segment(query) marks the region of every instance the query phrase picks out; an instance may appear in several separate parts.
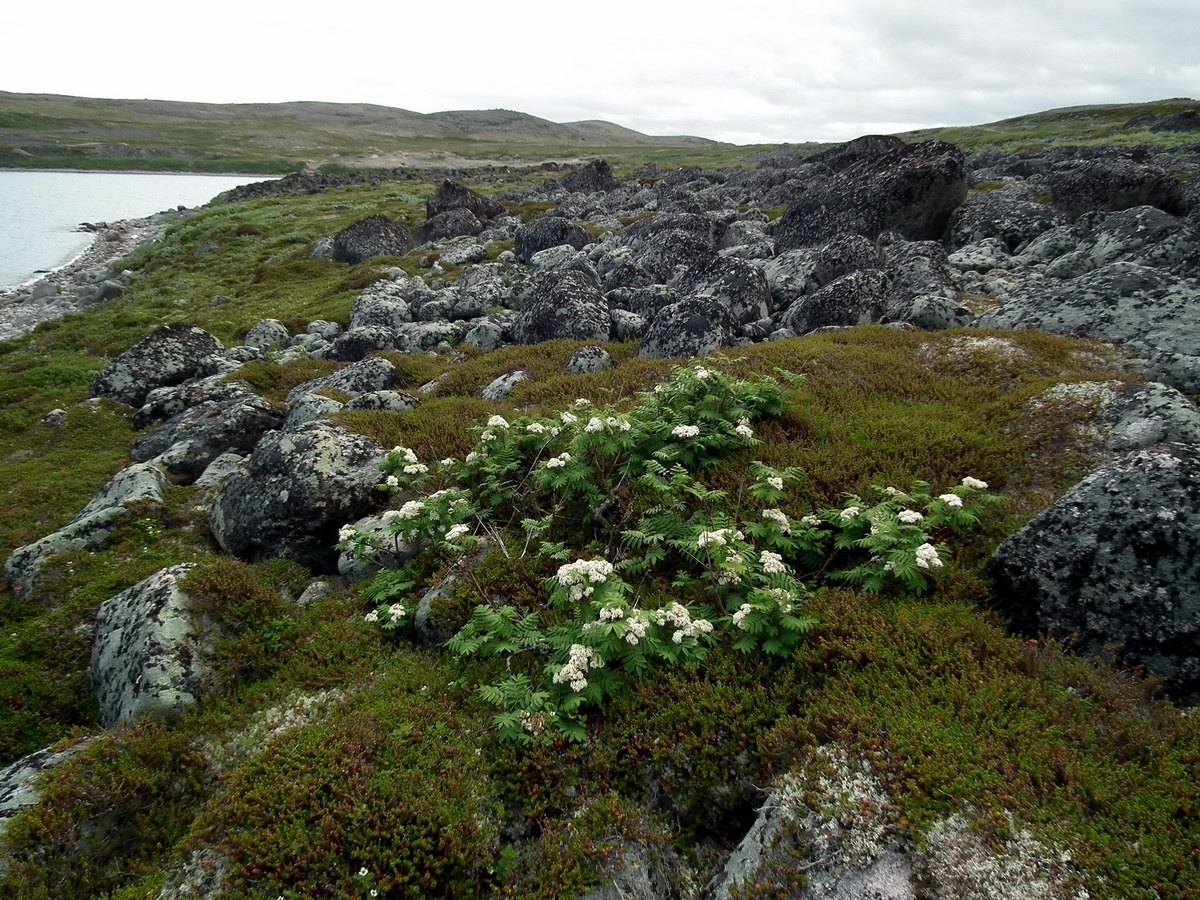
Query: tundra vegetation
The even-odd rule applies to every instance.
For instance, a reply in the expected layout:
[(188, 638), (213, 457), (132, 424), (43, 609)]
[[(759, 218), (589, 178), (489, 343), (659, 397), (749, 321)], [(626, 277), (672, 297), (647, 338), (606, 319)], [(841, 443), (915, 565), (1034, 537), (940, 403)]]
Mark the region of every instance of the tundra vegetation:
[[(409, 394), (436, 382), (413, 409), (341, 411), (334, 421), (389, 448), (378, 481), (393, 501), (386, 539), (409, 545), (408, 559), (297, 604), (313, 575), (293, 561), (242, 562), (220, 553), (208, 529), (204, 489), (177, 485), (123, 524), (104, 548), (61, 554), (28, 598), (0, 591), (0, 765), (45, 747), (90, 742), (42, 779), (42, 800), (8, 821), (0, 897), (128, 899), (173, 896), (172, 873), (211, 866), (230, 897), (577, 897), (606, 882), (635, 849), (673, 860), (676, 895), (694, 898), (751, 824), (773, 778), (813, 768), (819, 748), (837, 743), (865, 761), (898, 811), (892, 828), (915, 838), (956, 813), (996, 847), (1024, 828), (1069, 861), (1071, 888), (1098, 897), (1195, 897), (1200, 889), (1200, 729), (1196, 715), (1163, 698), (1153, 682), (1050, 640), (1014, 635), (983, 570), (995, 546), (1073, 485), (1097, 460), (1092, 408), (1029, 403), (1059, 383), (1133, 380), (1112, 347), (1028, 331), (989, 333), (1017, 352), (961, 343), (964, 332), (900, 330), (871, 325), (734, 348), (692, 362), (638, 357), (636, 343), (605, 343), (612, 369), (567, 374), (581, 340), (441, 354), (384, 352)], [(415, 231), (438, 184), (414, 178), (210, 205), (120, 264), (132, 272), (123, 295), (0, 344), (0, 546), (6, 554), (67, 523), (128, 459), (132, 410), (109, 400), (86, 400), (93, 375), (157, 326), (186, 321), (233, 345), (267, 315), (298, 333), (316, 319), (346, 324), (357, 293), (392, 270), (427, 274), (426, 250), (349, 265), (311, 256), (312, 242), (380, 211)], [(165, 567), (184, 563), (186, 591), (220, 634), (199, 702), (174, 720), (101, 731), (87, 684), (91, 630), (100, 603)], [(273, 403), (339, 364), (305, 357), (278, 364), (269, 356), (232, 374)], [(529, 187), (552, 173), (480, 173), (467, 183), (486, 196)], [(445, 645), (421, 641), (413, 620), (420, 598), (443, 583), (429, 613), (449, 629)], [(500, 400), (482, 400), (480, 390), (518, 367), (530, 376)], [(505, 199), (508, 212), (529, 222), (551, 211), (549, 205)], [(345, 527), (341, 547), (366, 555), (374, 538)], [(740, 896), (790, 896), (783, 881), (744, 887)], [(1036, 140), (1036, 122), (1010, 139)]]

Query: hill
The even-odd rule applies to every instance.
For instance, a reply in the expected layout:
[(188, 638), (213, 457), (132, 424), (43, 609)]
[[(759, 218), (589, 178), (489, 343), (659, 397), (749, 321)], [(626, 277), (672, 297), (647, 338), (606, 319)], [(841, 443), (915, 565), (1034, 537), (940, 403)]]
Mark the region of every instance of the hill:
[(557, 123), (511, 110), (444, 111), (427, 114), (375, 105), (308, 102), (257, 104), (217, 104), (154, 100), (104, 99), (0, 92), (0, 165), (157, 168), (217, 171), (288, 171), (326, 164), (392, 166), (403, 153), (419, 164), (424, 153), (439, 152), (436, 161), (444, 165), (447, 152), (465, 158), (531, 160), (592, 154), (611, 148), (702, 148), (718, 146), (716, 141), (684, 136), (650, 136), (606, 122)]

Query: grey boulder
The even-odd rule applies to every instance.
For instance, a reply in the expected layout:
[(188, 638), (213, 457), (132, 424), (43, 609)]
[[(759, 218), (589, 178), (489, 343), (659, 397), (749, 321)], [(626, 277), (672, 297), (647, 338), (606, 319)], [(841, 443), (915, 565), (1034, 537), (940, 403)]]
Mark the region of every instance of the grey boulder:
[(413, 237), (404, 226), (382, 214), (376, 214), (353, 223), (334, 237), (332, 258), (338, 262), (355, 264), (379, 256), (403, 256), (416, 246)]
[(537, 252), (562, 245), (569, 245), (578, 250), (587, 245), (592, 239), (590, 234), (581, 226), (561, 217), (548, 216), (520, 226), (516, 228), (514, 252), (518, 261), (528, 263)]
[(156, 388), (179, 384), (192, 377), (203, 360), (222, 351), (222, 346), (214, 336), (198, 328), (181, 323), (161, 327), (109, 362), (91, 381), (89, 397), (105, 397), (136, 407), (141, 407), (150, 391)]
[(863, 270), (849, 273), (817, 291), (794, 302), (781, 316), (779, 324), (801, 335), (823, 327), (860, 325), (877, 322), (884, 313), (889, 283), (885, 274), (877, 270)]
[(709, 296), (684, 298), (661, 309), (646, 330), (639, 351), (641, 357), (685, 357), (701, 355), (721, 349), (732, 341), (734, 324), (727, 306)]
[(611, 319), (608, 304), (593, 277), (574, 269), (546, 271), (534, 280), (526, 306), (520, 311), (512, 327), (517, 343), (531, 344), (562, 338), (580, 340), (607, 341), (611, 330)]

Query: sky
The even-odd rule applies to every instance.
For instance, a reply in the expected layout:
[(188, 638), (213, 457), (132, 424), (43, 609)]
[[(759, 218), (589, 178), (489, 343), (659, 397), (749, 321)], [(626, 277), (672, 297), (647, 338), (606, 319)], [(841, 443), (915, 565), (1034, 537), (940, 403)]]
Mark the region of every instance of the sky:
[(829, 141), (943, 125), (971, 125), (1062, 106), (1200, 96), (1200, 3), (1195, 0), (1079, 0), (931, 0), (919, 3), (908, 0), (746, 0), (700, 5), (648, 0), (406, 3), (357, 0), (347, 7), (272, 0), (213, 0), (197, 5), (148, 0), (117, 0), (113, 3), (53, 0), (9, 5), (4, 17), (8, 38), (0, 58), (0, 90), (102, 97), (227, 102), (322, 101), (372, 103), (418, 111), (506, 108), (561, 122), (600, 118), (650, 134), (691, 134), (734, 143)]

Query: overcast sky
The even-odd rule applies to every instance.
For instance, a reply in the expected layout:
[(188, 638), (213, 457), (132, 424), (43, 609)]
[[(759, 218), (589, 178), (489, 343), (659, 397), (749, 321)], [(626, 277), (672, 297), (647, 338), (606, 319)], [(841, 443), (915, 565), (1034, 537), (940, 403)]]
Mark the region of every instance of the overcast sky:
[(714, 5), (647, 0), (406, 3), (402, 0), (307, 4), (272, 0), (211, 0), (197, 5), (152, 0), (10, 3), (3, 17), (8, 38), (0, 55), (0, 91), (222, 102), (313, 100), (374, 103), (424, 112), (453, 109), (510, 108), (560, 122), (600, 118), (653, 134), (690, 134), (739, 143), (839, 140), (929, 126), (977, 124), (1059, 106), (1200, 96), (1200, 1), (1152, 0), (1119, 3), (1102, 0), (935, 0), (919, 3), (903, 0), (735, 0)]

